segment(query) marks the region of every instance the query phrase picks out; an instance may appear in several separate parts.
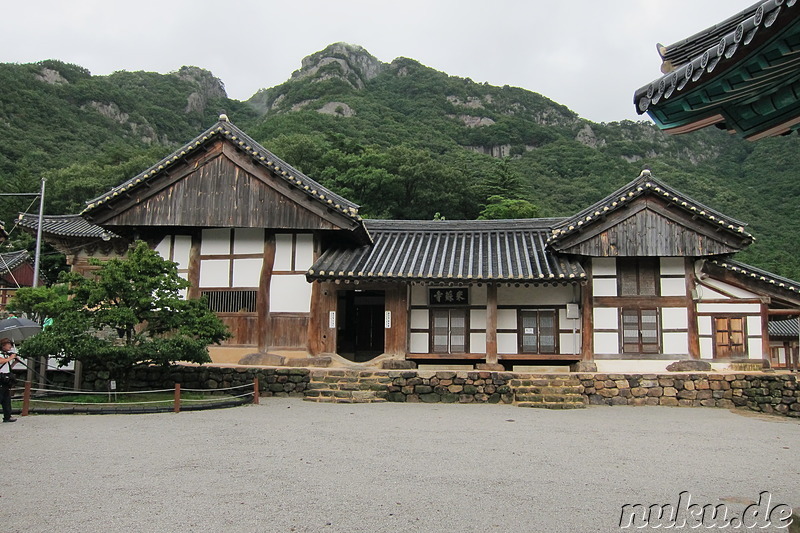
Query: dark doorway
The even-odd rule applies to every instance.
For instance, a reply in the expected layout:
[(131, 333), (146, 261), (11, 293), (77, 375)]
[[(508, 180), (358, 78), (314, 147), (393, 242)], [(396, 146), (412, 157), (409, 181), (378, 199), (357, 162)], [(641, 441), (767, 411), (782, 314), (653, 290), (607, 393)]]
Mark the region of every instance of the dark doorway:
[(365, 290), (338, 291), (337, 320), (337, 354), (355, 362), (365, 362), (384, 352), (384, 327), (385, 291)]

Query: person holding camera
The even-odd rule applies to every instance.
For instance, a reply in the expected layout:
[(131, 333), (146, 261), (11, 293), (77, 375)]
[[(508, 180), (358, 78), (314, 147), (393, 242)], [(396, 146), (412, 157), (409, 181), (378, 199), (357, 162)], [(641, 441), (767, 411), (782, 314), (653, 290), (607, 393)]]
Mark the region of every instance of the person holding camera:
[(11, 389), (15, 380), (11, 370), (17, 359), (17, 354), (14, 350), (12, 341), (6, 337), (0, 340), (0, 404), (2, 404), (3, 418), (3, 422), (14, 422), (17, 420), (11, 416)]

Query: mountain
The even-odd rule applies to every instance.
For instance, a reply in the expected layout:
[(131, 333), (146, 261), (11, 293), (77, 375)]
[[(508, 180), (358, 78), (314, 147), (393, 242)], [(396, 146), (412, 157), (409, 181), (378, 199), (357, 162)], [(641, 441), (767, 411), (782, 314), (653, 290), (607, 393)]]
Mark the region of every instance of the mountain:
[[(654, 175), (704, 203), (745, 222), (758, 240), (740, 259), (785, 276), (800, 280), (800, 233), (798, 136), (747, 142), (712, 128), (672, 138), (647, 122), (592, 123), (542, 95), (521, 88), (481, 84), (434, 70), (406, 57), (384, 63), (359, 46), (338, 42), (302, 60), (301, 67), (285, 83), (258, 91), (245, 103), (227, 98), (222, 81), (199, 67), (184, 67), (173, 73), (117, 72), (108, 76), (93, 76), (83, 68), (51, 60), (33, 64), (0, 64), (0, 131), (0, 173), (3, 192), (38, 191), (39, 177), (47, 177), (46, 213), (75, 213), (88, 200), (135, 174), (212, 123), (222, 111), (259, 142), (307, 174), (359, 204), (363, 216), (395, 218), (457, 218), (570, 215), (616, 189), (648, 166)], [(29, 200), (2, 198), (0, 217), (8, 221), (27, 208)]]

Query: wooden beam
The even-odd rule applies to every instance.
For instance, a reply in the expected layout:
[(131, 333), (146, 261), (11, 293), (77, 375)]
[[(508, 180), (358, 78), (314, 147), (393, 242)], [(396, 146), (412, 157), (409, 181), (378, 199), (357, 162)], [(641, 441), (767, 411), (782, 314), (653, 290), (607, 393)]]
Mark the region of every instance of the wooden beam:
[(685, 258), (684, 263), (686, 294), (686, 301), (688, 328), (688, 345), (689, 357), (693, 359), (700, 359), (699, 328), (697, 318), (697, 310), (693, 295), (696, 294), (697, 287), (694, 270), (694, 260), (691, 258)]
[(498, 319), (497, 296), (497, 285), (489, 283), (487, 286), (486, 344), (486, 362), (489, 364), (497, 364), (498, 360), (497, 341), (497, 323)]
[(800, 316), (800, 309), (768, 309), (767, 311), (768, 315), (783, 316)]
[(272, 275), (274, 264), (276, 245), (275, 234), (272, 232), (267, 232), (265, 237), (263, 259), (262, 267), (260, 275), (259, 288), (259, 296), (257, 300), (257, 343), (259, 352), (264, 352), (268, 350), (272, 342), (272, 338), (270, 314), (270, 292)]
[(593, 283), (591, 258), (584, 263), (583, 267), (586, 273), (587, 282), (581, 288), (581, 358), (585, 361), (590, 361), (594, 359), (593, 330)]

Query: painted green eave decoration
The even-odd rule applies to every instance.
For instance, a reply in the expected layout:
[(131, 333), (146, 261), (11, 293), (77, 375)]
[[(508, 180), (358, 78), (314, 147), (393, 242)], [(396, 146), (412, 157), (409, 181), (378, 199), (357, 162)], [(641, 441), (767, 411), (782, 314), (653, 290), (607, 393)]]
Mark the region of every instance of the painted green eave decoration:
[[(744, 19), (730, 33), (720, 36), (716, 44), (635, 92), (634, 101), (639, 114), (647, 113), (661, 129), (677, 134), (689, 132), (712, 125), (728, 130), (750, 140), (789, 133), (800, 128), (800, 6), (794, 1), (769, 0), (752, 7), (752, 15)], [(708, 38), (708, 34), (699, 34), (679, 45), (686, 46), (694, 39)]]

